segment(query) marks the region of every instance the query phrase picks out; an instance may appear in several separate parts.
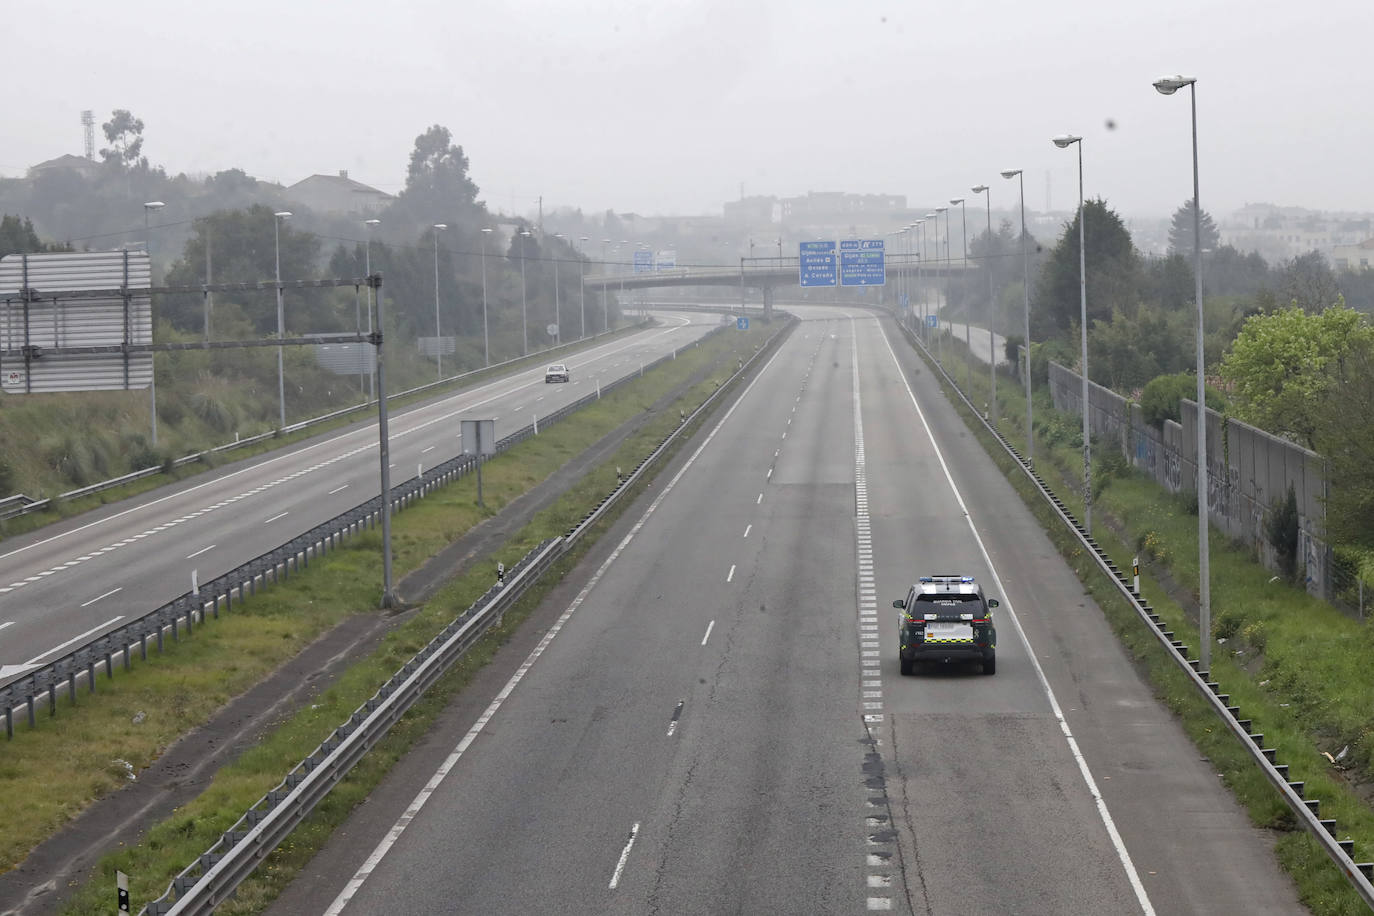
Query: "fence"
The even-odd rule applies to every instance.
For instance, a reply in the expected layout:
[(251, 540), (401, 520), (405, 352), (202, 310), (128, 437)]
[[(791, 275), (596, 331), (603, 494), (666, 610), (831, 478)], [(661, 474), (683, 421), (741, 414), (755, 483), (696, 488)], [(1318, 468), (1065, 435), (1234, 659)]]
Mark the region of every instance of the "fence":
[[(1253, 547), (1269, 569), (1279, 570), (1279, 560), (1265, 533), (1265, 523), (1272, 506), (1293, 488), (1299, 513), (1299, 564), (1305, 570), (1308, 593), (1328, 599), (1333, 595), (1332, 552), (1324, 537), (1328, 489), (1325, 459), (1321, 455), (1249, 425), (1207, 409), (1208, 511), (1210, 522), (1230, 537)], [(1145, 423), (1140, 406), (1095, 383), (1089, 383), (1089, 426), (1092, 436), (1103, 448), (1109, 443), (1171, 493), (1197, 493), (1197, 403), (1186, 399), (1182, 403), (1182, 423), (1166, 420), (1161, 431)], [(1053, 361), (1049, 367), (1049, 382), (1055, 409), (1077, 414), (1082, 412), (1082, 376)]]

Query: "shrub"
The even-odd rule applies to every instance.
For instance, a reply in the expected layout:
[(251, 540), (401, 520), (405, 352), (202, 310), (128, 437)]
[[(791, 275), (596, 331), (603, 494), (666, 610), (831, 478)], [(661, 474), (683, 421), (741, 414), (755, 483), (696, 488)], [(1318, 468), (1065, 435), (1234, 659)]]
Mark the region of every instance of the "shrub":
[(1281, 571), (1285, 577), (1291, 580), (1295, 577), (1297, 569), (1298, 537), (1299, 533), (1299, 516), (1294, 488), (1290, 485), (1284, 498), (1276, 499), (1265, 522), (1266, 535), (1270, 545), (1274, 550)]
[[(1140, 400), (1143, 418), (1150, 425), (1162, 429), (1165, 420), (1181, 421), (1181, 399), (1196, 399), (1197, 376), (1188, 372), (1157, 376), (1144, 386)], [(1225, 399), (1217, 390), (1209, 386), (1206, 390), (1207, 405), (1218, 412), (1226, 410)]]

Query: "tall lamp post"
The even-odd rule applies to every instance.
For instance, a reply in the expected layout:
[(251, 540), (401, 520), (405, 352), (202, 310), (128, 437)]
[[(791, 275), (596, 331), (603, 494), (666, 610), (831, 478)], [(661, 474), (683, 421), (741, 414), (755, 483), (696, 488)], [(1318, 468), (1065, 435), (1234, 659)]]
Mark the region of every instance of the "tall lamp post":
[(585, 307), (585, 273), (586, 259), (584, 254), (588, 237), (583, 236), (578, 238), (582, 244), (579, 253), (580, 277), (580, 339), (586, 338)]
[(1088, 338), (1087, 325), (1084, 216), (1082, 157), (1082, 136), (1064, 134), (1052, 138), (1052, 142), (1062, 150), (1074, 144), (1078, 146), (1079, 198), (1078, 210), (1080, 257), (1080, 301), (1083, 432), (1084, 478), (1084, 526), (1087, 533), (1091, 534), (1091, 476), (1088, 359), (1087, 344)]
[(923, 267), (924, 257), (923, 250), (924, 228), (925, 219), (915, 220), (912, 226), (916, 234), (915, 240), (916, 270), (916, 286), (921, 298), (921, 323), (920, 334), (924, 339), (928, 340), (925, 294), (925, 288), (923, 280)]
[(1189, 87), (1191, 99), (1194, 229), (1195, 294), (1197, 311), (1196, 346), (1197, 406), (1197, 501), (1198, 511), (1200, 664), (1203, 671), (1209, 671), (1211, 654), (1209, 540), (1209, 525), (1207, 439), (1205, 388), (1203, 292), (1202, 271), (1196, 100), (1196, 78), (1179, 75), (1159, 79), (1152, 84), (1160, 94), (1171, 95), (1184, 86)]
[(487, 291), (485, 259), (485, 248), (487, 235), (492, 233), (493, 229), (484, 227), (481, 231), (481, 272), (483, 303), (484, 356), (484, 365), (490, 366)]
[[(155, 379), (155, 353), (150, 350), (150, 397), (151, 441), (154, 448), (158, 443), (157, 420), (157, 409)], [(159, 210), (166, 205), (161, 201), (150, 201), (144, 203), (145, 225), (145, 248), (149, 261), (149, 285), (153, 286), (153, 274), (150, 223), (150, 212)], [(150, 320), (151, 318), (151, 296), (150, 298)]]
[(983, 193), (985, 197), (987, 217), (988, 247), (988, 254), (985, 262), (988, 276), (988, 315), (990, 379), (990, 403), (991, 421), (995, 424), (997, 420), (996, 377), (996, 354), (994, 324), (995, 310), (992, 269), (992, 257), (993, 235), (991, 227), (990, 204), (990, 188), (984, 184), (970, 189), (975, 193)]
[(520, 255), (522, 286), (522, 356), (528, 355), (527, 304), (526, 267), (526, 240), (532, 235), (529, 231), (522, 228), (518, 234), (520, 241)]
[(438, 249), (437, 245), (439, 232), (447, 229), (447, 225), (442, 223), (435, 223), (433, 229), (435, 312), (435, 341), (437, 377), (442, 380), (442, 347), (440, 338), (441, 332), (438, 257)]
[[(961, 288), (964, 293), (965, 302), (967, 305), (967, 228), (965, 198), (950, 199), (950, 204), (961, 206), (961, 227), (962, 237), (961, 260)], [(966, 360), (968, 384), (971, 393), (972, 376), (971, 325), (970, 316), (966, 307), (965, 312), (966, 344)]]
[[(937, 233), (936, 248), (936, 259), (939, 260), (939, 241), (938, 234), (939, 218), (940, 214), (945, 214), (945, 231), (944, 235), (946, 252), (944, 262), (945, 280), (945, 295), (942, 303), (937, 312), (942, 312), (948, 307), (951, 290), (949, 236), (949, 219), (947, 207), (941, 206), (935, 208)], [(942, 352), (942, 345), (937, 350), (937, 354)], [(941, 341), (942, 335), (936, 340)]]
[(283, 346), (280, 342), (284, 337), (284, 314), (280, 264), (280, 229), (282, 221), (292, 217), (291, 211), (275, 211), (274, 216), (274, 238), (276, 273), (277, 320), (279, 344), (277, 348), (277, 357), (279, 381), (279, 428), (285, 428), (284, 373)]
[[(371, 218), (364, 221), (368, 231), (365, 246), (365, 269), (367, 276), (371, 277), (370, 260), (370, 248), (373, 232), (380, 223), (380, 219)], [(375, 307), (375, 288), (369, 283), (367, 325), (367, 331), (370, 336), (373, 329), (373, 314)], [(375, 396), (376, 378), (375, 359), (369, 375), (369, 397)]]
[[(561, 309), (559, 283), (559, 264), (560, 256), (556, 247), (554, 245), (553, 256), (555, 279), (554, 287), (555, 297), (555, 324), (558, 328), (555, 342), (561, 344), (562, 327), (561, 322)], [(554, 238), (560, 241), (566, 239), (562, 233), (555, 233)]]
[(603, 251), (601, 264), (602, 284), (603, 316), (603, 333), (609, 330), (608, 320), (607, 287), (608, 266), (607, 257), (607, 246), (611, 240), (607, 238), (602, 240)]
[(1028, 271), (1028, 255), (1025, 222), (1024, 191), (1024, 178), (1021, 169), (1009, 169), (999, 172), (1004, 179), (1018, 178), (1020, 189), (1021, 236), (1020, 242), (1023, 259), (1024, 337), (1024, 364), (1023, 368), (1026, 406), (1026, 433), (1027, 463), (1033, 466), (1034, 451), (1033, 442), (1033, 415), (1030, 358), (1030, 325)]

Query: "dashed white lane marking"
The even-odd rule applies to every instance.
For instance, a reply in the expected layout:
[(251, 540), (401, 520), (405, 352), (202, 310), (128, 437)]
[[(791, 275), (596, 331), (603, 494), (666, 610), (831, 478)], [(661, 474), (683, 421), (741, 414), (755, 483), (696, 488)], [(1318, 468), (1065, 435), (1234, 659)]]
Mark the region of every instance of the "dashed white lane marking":
[(756, 505), (761, 504), (763, 497), (763, 493), (760, 493), (757, 498), (756, 501)]
[(44, 652), (25, 662), (26, 665), (35, 665), (43, 659), (87, 638), (123, 618), (124, 615), (116, 615), (115, 617)]
[(217, 546), (213, 544), (205, 547), (185, 557), (185, 559), (192, 559), (205, 553)]
[(117, 587), (79, 605), (79, 606), (84, 608), (101, 600), (122, 591), (122, 587)]
[(671, 717), (669, 726), (667, 732), (667, 737), (672, 737), (675, 733), (677, 725), (680, 720), (683, 709), (685, 704), (685, 700), (679, 700)]
[(733, 415), (735, 411), (778, 357), (776, 352), (763, 367), (673, 478), (663, 488), (641, 517), (592, 576), (567, 609), (545, 635), (430, 779), (326, 910), (324, 916), (338, 916), (377, 867), (474, 741), (508, 698), (529, 670), (661, 504)]
[(629, 836), (620, 856), (609, 884), (610, 889), (617, 888), (640, 828), (640, 823), (636, 822), (631, 828)]
[(348, 488), (349, 484), (345, 484), (332, 490), (328, 491), (327, 495), (335, 495), (339, 493)]
[(263, 524), (268, 524), (284, 517), (290, 513), (285, 511), (264, 520)]
[(736, 565), (732, 564), (728, 573), (726, 581), (728, 583), (732, 582), (734, 574), (736, 569)]
[(437, 447), (432, 445), (431, 446), (421, 449), (420, 454), (424, 454), (434, 450)]
[(7, 621), (0, 624), (0, 629), (3, 629), (13, 625), (15, 621)]
[(714, 626), (714, 619), (709, 622), (701, 643), (702, 647), (706, 645)]
[(1155, 916), (1152, 904), (1094, 778), (1065, 718), (1056, 696), (1022, 627), (973, 519), (910, 385), (884, 332), (884, 338), (892, 363), (896, 367), (953, 495), (957, 502), (996, 588), (1003, 597), (1001, 606), (1013, 625), (1050, 705), (1051, 709), (1091, 796), (1144, 916)]
[(747, 525), (743, 535), (744, 538), (747, 538), (752, 528), (752, 524)]

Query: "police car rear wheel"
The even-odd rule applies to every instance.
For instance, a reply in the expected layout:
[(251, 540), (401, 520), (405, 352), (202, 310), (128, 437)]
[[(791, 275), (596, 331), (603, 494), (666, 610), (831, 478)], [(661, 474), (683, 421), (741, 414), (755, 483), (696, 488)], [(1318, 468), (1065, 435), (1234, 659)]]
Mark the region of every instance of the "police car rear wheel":
[(900, 671), (903, 676), (909, 676), (914, 674), (915, 663), (914, 660), (909, 660), (904, 658), (900, 660)]
[(994, 675), (996, 671), (996, 661), (995, 656), (991, 656), (984, 659), (982, 663), (982, 673), (985, 675)]

